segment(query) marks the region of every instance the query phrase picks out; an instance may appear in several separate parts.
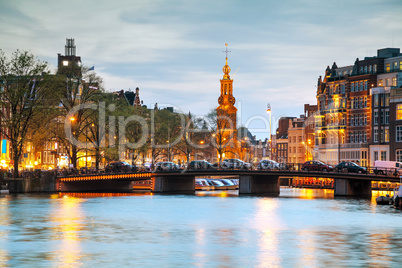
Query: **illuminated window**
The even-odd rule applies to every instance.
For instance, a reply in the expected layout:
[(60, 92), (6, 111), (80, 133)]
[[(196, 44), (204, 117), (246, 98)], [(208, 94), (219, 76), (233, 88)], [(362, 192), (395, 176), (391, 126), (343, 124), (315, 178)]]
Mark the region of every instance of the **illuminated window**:
[(390, 63), (386, 63), (386, 72), (390, 72)]
[(68, 61), (64, 60), (66, 61), (63, 61), (63, 66), (68, 66)]
[(376, 73), (377, 73), (377, 66), (375, 63), (373, 66), (373, 72)]
[(393, 62), (393, 71), (396, 71), (398, 68), (398, 62)]
[(385, 135), (384, 133), (385, 142), (389, 142), (389, 129), (387, 128), (385, 128)]
[(383, 79), (379, 79), (378, 86), (381, 86), (379, 87), (383, 86)]
[(402, 104), (397, 104), (396, 111), (396, 120), (402, 120)]
[(396, 87), (397, 85), (397, 81), (396, 77), (393, 77), (392, 80), (392, 86)]
[(400, 61), (399, 64), (399, 69), (402, 70), (402, 61)]

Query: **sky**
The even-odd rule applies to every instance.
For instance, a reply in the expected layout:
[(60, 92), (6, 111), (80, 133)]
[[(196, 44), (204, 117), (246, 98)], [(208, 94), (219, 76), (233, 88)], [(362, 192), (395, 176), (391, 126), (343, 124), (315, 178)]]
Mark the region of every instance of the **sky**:
[[(140, 96), (146, 106), (152, 107), (157, 103), (159, 107), (173, 106), (179, 111), (200, 116), (205, 115), (217, 107), (220, 90), (220, 80), (223, 76), (222, 68), (225, 64), (225, 43), (228, 43), (228, 64), (231, 68), (231, 75), (240, 124), (247, 127), (259, 140), (269, 137), (269, 119), (273, 130), (278, 119), (283, 116), (299, 116), (304, 113), (304, 104), (316, 104), (316, 88), (318, 76), (323, 76), (326, 68), (336, 62), (338, 67), (353, 65), (356, 59), (376, 55), (377, 49), (389, 47), (402, 48), (402, 0), (339, 0), (335, 1), (305, 0), (260, 1), (228, 0), (117, 0), (113, 1), (97, 0), (71, 0), (67, 1), (51, 0), (0, 0), (0, 49), (10, 56), (17, 49), (30, 51), (41, 60), (48, 62), (52, 73), (56, 71), (58, 53), (64, 54), (65, 38), (75, 38), (76, 55), (81, 57), (84, 66), (90, 67), (95, 66), (95, 72), (102, 77), (106, 91), (133, 90), (140, 87)], [(272, 110), (271, 116), (266, 112), (268, 103)]]

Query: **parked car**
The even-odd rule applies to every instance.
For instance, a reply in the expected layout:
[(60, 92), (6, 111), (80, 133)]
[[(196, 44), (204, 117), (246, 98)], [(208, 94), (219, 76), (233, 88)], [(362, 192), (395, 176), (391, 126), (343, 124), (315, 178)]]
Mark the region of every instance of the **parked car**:
[(176, 164), (172, 162), (165, 161), (163, 162), (159, 162), (155, 164), (155, 171), (165, 171), (178, 170), (179, 168), (180, 167)]
[(138, 170), (139, 169), (135, 166), (137, 165), (131, 165), (126, 162), (120, 161), (111, 161), (105, 168), (105, 172), (108, 173), (128, 172), (137, 172)]
[(336, 166), (335, 167), (335, 171), (339, 172), (343, 172), (352, 173), (350, 172), (357, 173), (367, 173), (367, 169), (364, 167), (362, 167), (353, 162), (342, 162)]
[(252, 169), (251, 164), (245, 162), (238, 159), (226, 159), (221, 162), (221, 167), (224, 169), (243, 169), (250, 170)]
[(333, 171), (333, 167), (324, 163), (320, 161), (313, 160), (311, 161), (306, 161), (302, 166), (302, 170), (309, 171), (322, 171), (324, 172)]
[(280, 167), (279, 163), (275, 162), (277, 161), (263, 159), (258, 163), (257, 168), (259, 170), (278, 170)]
[(195, 160), (190, 162), (187, 168), (189, 170), (207, 170), (216, 169), (212, 164), (207, 161), (203, 160)]
[(374, 161), (374, 168), (373, 170), (375, 174), (380, 174), (378, 175), (387, 174), (397, 174), (402, 175), (402, 164), (401, 162), (393, 161), (382, 161), (376, 160), (378, 161)]

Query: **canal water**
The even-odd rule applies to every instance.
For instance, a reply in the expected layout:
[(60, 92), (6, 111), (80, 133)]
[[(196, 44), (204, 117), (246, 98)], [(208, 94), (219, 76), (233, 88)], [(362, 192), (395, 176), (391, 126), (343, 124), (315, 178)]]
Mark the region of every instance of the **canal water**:
[(248, 196), (238, 196), (237, 191), (198, 192), (194, 195), (174, 195), (142, 193), (134, 194), (24, 194), (0, 196), (0, 267), (402, 267), (402, 212), (387, 206), (376, 206), (374, 197), (370, 199), (348, 198), (334, 198), (332, 190), (281, 188), (280, 197)]

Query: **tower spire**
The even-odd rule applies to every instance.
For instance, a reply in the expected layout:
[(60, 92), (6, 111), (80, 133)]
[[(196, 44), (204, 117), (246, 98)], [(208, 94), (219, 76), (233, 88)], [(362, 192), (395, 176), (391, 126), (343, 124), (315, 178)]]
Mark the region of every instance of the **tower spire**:
[(229, 44), (225, 43), (226, 49), (225, 51), (222, 51), (226, 53), (226, 63), (224, 67), (223, 66), (223, 71), (224, 75), (223, 78), (226, 79), (230, 80), (230, 76), (229, 74), (231, 70), (229, 66), (228, 65), (228, 52), (232, 52), (230, 51), (228, 51), (228, 45)]

